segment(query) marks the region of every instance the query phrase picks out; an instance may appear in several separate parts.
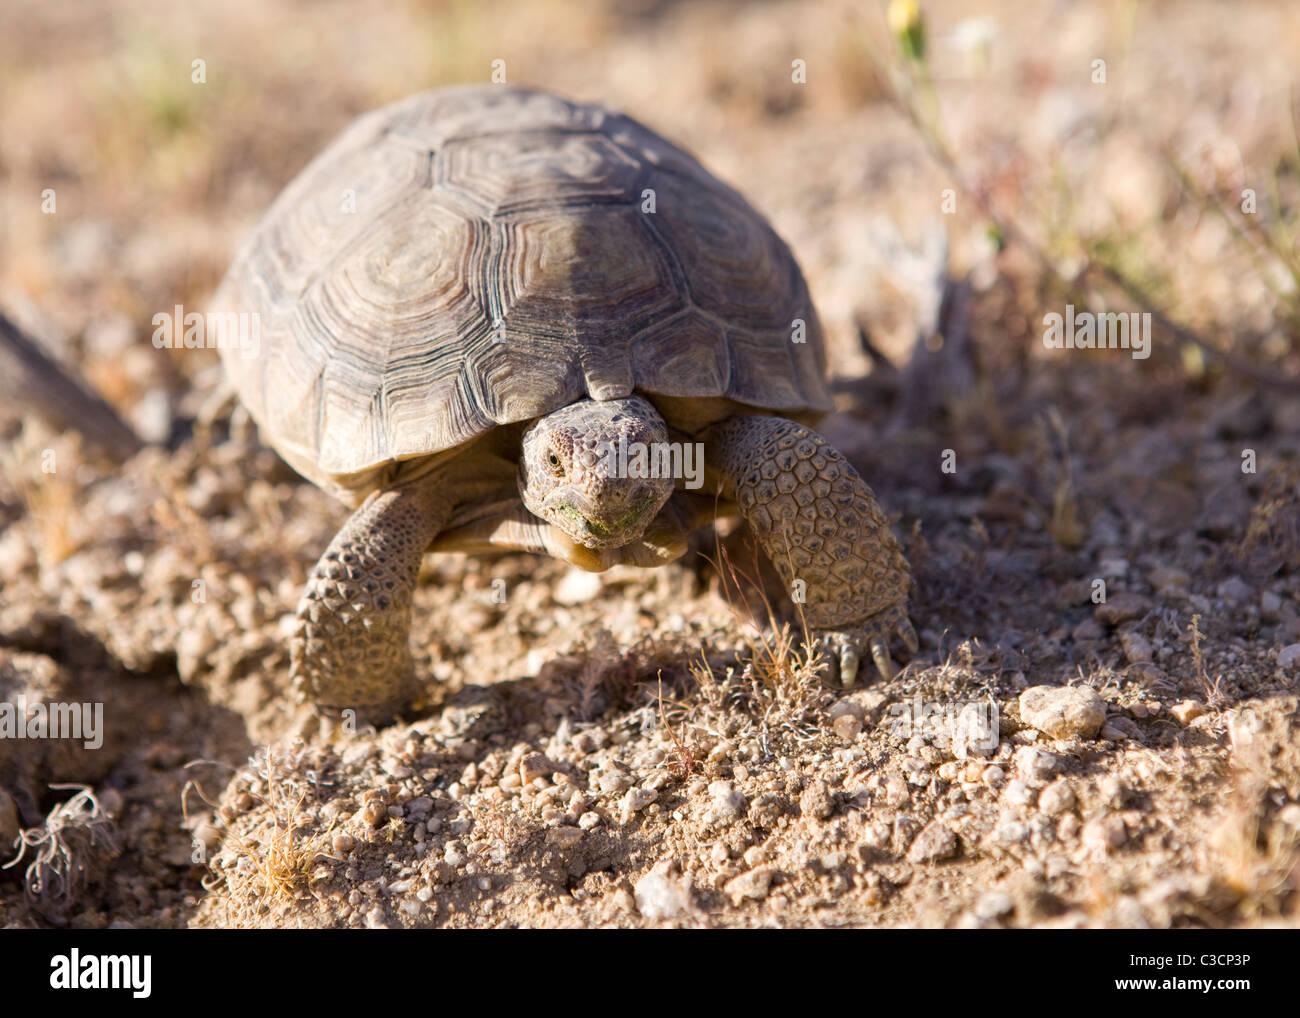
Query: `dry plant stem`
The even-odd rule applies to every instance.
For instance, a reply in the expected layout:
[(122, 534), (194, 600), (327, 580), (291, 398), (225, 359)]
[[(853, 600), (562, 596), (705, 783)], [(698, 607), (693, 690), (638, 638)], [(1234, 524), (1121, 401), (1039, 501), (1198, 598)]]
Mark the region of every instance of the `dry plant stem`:
[[(1047, 273), (1068, 289), (1076, 288), (1089, 274), (1095, 274), (1121, 290), (1131, 300), (1149, 309), (1154, 323), (1181, 342), (1195, 346), (1209, 359), (1219, 361), (1235, 372), (1263, 386), (1287, 392), (1300, 392), (1300, 379), (1279, 376), (1232, 353), (1215, 347), (1187, 327), (1176, 322), (1158, 308), (1142, 288), (1122, 271), (1098, 259), (1094, 250), (1087, 250), (1085, 265), (1071, 277), (1062, 273), (1043, 249), (1013, 218), (1003, 215), (983, 192), (968, 180), (935, 125), (927, 122), (913, 100), (905, 96), (892, 74), (887, 74), (886, 95), (918, 131), (928, 151), (1004, 237), (1028, 251)], [(875, 53), (871, 53), (878, 66), (884, 66)]]
[(79, 431), (87, 441), (120, 461), (128, 459), (142, 448), (144, 443), (108, 403), (81, 380), (73, 376), (68, 369), (51, 358), (7, 316), (0, 312), (0, 379), (6, 379), (5, 388), (11, 390), (13, 399), (31, 408), (59, 429)]

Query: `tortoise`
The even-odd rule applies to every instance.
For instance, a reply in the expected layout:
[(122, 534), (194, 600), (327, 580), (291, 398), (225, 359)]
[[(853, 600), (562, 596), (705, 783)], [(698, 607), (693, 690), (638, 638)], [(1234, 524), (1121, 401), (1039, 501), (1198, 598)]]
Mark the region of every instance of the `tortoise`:
[(226, 374), (266, 440), (298, 473), (355, 508), (312, 571), (298, 609), (290, 656), (294, 686), (325, 715), (348, 709), (380, 722), (408, 707), (417, 688), (410, 645), (411, 601), (423, 555), (431, 551), (544, 553), (596, 572), (621, 562), (654, 567), (682, 557), (690, 534), (722, 514), (743, 516), (805, 613), (827, 663), (852, 685), (865, 648), (886, 678), (893, 674), (892, 637), (916, 653), (916, 637), (908, 618), (909, 566), (873, 494), (852, 465), (810, 427), (830, 408), (823, 332), (793, 254), (758, 212), (685, 152), (625, 115), (537, 90), (492, 85), (447, 87), (415, 95), (359, 117), (287, 186), (238, 252), (213, 301), (217, 310), (254, 313), (256, 346), (220, 343)]

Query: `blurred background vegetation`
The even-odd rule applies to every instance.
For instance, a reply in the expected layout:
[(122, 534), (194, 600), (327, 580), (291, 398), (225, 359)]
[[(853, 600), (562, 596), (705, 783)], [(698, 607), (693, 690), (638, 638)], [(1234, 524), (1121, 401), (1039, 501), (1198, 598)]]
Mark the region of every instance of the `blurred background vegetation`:
[[(1158, 310), (1267, 377), (1294, 370), (1298, 259), (1293, 234), (1299, 165), (1293, 101), (1300, 48), (1300, 7), (1287, 0), (1069, 0), (1024, 4), (1017, 0), (670, 2), (663, 0), (342, 3), (251, 0), (176, 5), (157, 0), (51, 0), (4, 5), (0, 20), (0, 303), (34, 320), (149, 437), (158, 437), (212, 357), (161, 356), (149, 345), (150, 316), (177, 303), (202, 308), (238, 243), (283, 185), (356, 114), (413, 92), (448, 82), (487, 81), (499, 59), (509, 80), (619, 107), (686, 146), (772, 218), (804, 265), (828, 331), (833, 371), (850, 378), (868, 370), (858, 329), (895, 360), (935, 324), (944, 274), (969, 279), (1014, 359), (1041, 358), (1041, 316), (1068, 299), (1095, 309)], [(1159, 346), (1169, 368), (1195, 376), (1207, 369), (1205, 351), (1178, 334)], [(950, 216), (941, 206), (945, 187), (957, 194)], [(1241, 211), (1246, 189), (1254, 193), (1255, 213)], [(42, 208), (52, 188), (57, 211)]]

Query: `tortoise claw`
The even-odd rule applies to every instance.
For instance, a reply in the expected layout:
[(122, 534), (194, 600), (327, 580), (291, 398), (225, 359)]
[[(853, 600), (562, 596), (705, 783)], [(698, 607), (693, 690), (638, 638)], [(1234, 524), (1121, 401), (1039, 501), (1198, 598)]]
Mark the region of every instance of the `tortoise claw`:
[(900, 613), (899, 617), (872, 621), (861, 627), (823, 632), (821, 636), (822, 658), (829, 667), (833, 677), (837, 671), (840, 682), (846, 688), (854, 685), (860, 673), (861, 659), (867, 652), (885, 682), (891, 680), (900, 672), (890, 652), (890, 644), (896, 637), (907, 650), (905, 661), (918, 651), (919, 643), (914, 628), (906, 616)]
[(871, 639), (869, 643), (873, 661), (884, 679), (888, 681), (892, 680), (897, 673), (897, 669), (890, 655), (888, 644), (884, 639), (877, 637)]
[(843, 687), (848, 688), (855, 684), (858, 672), (860, 661), (859, 655), (850, 642), (846, 641), (840, 650), (839, 659), (839, 669), (840, 679)]
[(914, 628), (909, 619), (904, 617), (896, 628), (896, 633), (902, 640), (910, 655), (915, 655), (919, 649), (919, 641)]

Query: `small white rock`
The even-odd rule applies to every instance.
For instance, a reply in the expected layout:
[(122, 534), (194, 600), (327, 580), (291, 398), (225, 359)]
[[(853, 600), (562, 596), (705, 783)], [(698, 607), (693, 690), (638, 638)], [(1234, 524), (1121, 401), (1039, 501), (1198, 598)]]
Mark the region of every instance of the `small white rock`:
[(573, 567), (563, 576), (554, 589), (553, 598), (559, 604), (572, 606), (589, 602), (599, 596), (603, 585), (599, 574)]
[(675, 868), (671, 861), (664, 861), (656, 865), (653, 869), (638, 880), (634, 887), (635, 905), (644, 918), (653, 921), (668, 919), (690, 912), (693, 908), (692, 892), (689, 880), (674, 873)]
[(725, 885), (724, 891), (736, 905), (746, 900), (760, 900), (766, 897), (770, 889), (774, 873), (770, 867), (760, 867), (735, 877)]
[(634, 788), (628, 790), (620, 805), (625, 812), (632, 813), (639, 812), (657, 799), (658, 795), (655, 791), (643, 788)]
[(973, 910), (976, 916), (985, 920), (997, 919), (1014, 911), (1014, 902), (1012, 898), (1007, 892), (999, 890), (993, 890), (984, 893), (975, 904)]
[(927, 825), (917, 836), (910, 847), (907, 858), (914, 863), (925, 863), (941, 861), (953, 856), (957, 849), (957, 840), (953, 831), (940, 821), (936, 820)]
[(1054, 686), (1034, 686), (1024, 691), (1019, 698), (1020, 716), (1026, 723), (1054, 738), (1092, 738), (1099, 732), (1106, 719), (1106, 702), (1089, 686), (1060, 687)]
[(1075, 795), (1069, 784), (1063, 779), (1059, 779), (1043, 789), (1039, 796), (1038, 805), (1041, 812), (1051, 817), (1058, 816), (1073, 807), (1075, 802)]
[(1171, 706), (1170, 712), (1184, 727), (1207, 712), (1204, 704), (1195, 700), (1187, 700)]

